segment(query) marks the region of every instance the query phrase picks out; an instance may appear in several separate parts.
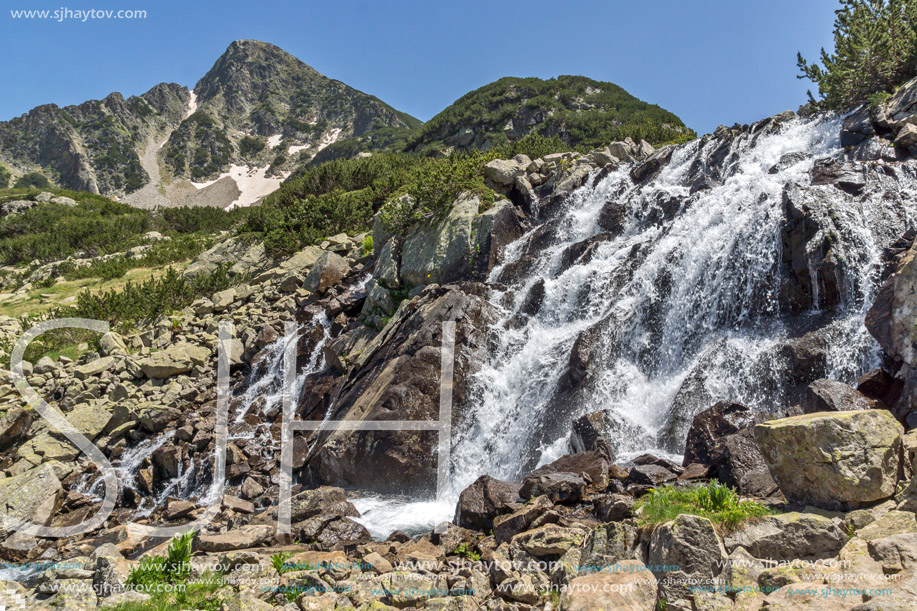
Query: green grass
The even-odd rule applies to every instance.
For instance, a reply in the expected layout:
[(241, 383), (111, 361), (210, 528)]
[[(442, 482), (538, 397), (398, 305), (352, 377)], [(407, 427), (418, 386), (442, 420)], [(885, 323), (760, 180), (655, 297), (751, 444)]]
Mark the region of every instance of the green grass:
[(740, 501), (735, 491), (714, 479), (704, 485), (682, 488), (670, 485), (652, 490), (639, 500), (640, 520), (648, 524), (656, 524), (669, 521), (683, 514), (700, 516), (711, 520), (714, 524), (727, 528), (733, 528), (746, 520), (771, 514), (771, 510), (754, 501)]
[(285, 552), (281, 551), (272, 555), (270, 559), (272, 565), (279, 575), (282, 575), (286, 573), (297, 569), (291, 565), (287, 564), (287, 560), (293, 555), (292, 552)]
[(152, 597), (149, 601), (124, 603), (111, 607), (99, 607), (110, 611), (174, 611), (185, 610), (218, 611), (222, 606), (222, 600), (213, 597), (213, 593), (222, 588), (226, 585), (222, 577), (212, 572), (207, 572), (200, 579), (188, 580), (184, 585), (184, 590), (176, 592), (150, 592)]
[(481, 559), (481, 555), (474, 550), (472, 546), (466, 543), (462, 543), (454, 550), (454, 554), (472, 561), (478, 561)]
[(151, 595), (151, 600), (140, 603), (125, 603), (110, 608), (116, 611), (162, 611), (184, 609), (194, 609), (208, 611), (215, 611), (221, 607), (222, 602), (212, 597), (212, 593), (225, 585), (223, 578), (212, 572), (207, 572), (198, 580), (190, 580), (191, 568), (189, 564), (192, 552), (192, 542), (196, 532), (189, 532), (175, 537), (170, 544), (165, 555), (147, 557), (142, 559), (139, 564), (132, 568), (126, 584)]

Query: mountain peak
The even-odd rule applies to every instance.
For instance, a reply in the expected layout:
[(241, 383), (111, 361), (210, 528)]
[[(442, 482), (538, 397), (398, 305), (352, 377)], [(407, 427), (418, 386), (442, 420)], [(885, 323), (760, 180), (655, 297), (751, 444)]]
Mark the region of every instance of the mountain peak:
[[(272, 44), (255, 40), (244, 39), (232, 42), (207, 73), (195, 86), (194, 90), (200, 101), (205, 102), (225, 92), (241, 93), (243, 98), (255, 99), (267, 90), (277, 87), (298, 88), (308, 81), (325, 78), (317, 71), (284, 50)], [(247, 104), (243, 104), (234, 109), (241, 111), (246, 110)]]

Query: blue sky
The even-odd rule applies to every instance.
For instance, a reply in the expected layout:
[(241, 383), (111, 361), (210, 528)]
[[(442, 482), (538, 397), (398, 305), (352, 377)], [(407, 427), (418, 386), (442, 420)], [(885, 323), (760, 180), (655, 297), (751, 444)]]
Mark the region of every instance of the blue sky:
[[(73, 104), (118, 90), (126, 96), (142, 93), (162, 80), (193, 86), (233, 39), (254, 38), (278, 45), (330, 77), (341, 80), (425, 121), (460, 96), (501, 76), (547, 76), (579, 74), (616, 83), (638, 97), (669, 109), (700, 133), (711, 132), (717, 125), (750, 122), (803, 104), (809, 82), (796, 80), (796, 51), (814, 59), (821, 46), (830, 46), (835, 0), (695, 0), (543, 2), (539, 0), (315, 1), (92, 0), (4, 0), (0, 23), (0, 54), (4, 57), (3, 94), (0, 98), (0, 121), (16, 116), (41, 103)], [(10, 9), (146, 9), (147, 19), (70, 21), (12, 19)]]

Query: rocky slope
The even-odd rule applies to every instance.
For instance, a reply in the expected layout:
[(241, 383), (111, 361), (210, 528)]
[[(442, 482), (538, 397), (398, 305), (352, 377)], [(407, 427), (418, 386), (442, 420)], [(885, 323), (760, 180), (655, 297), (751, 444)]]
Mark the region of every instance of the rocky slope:
[(0, 160), (13, 170), (13, 178), (34, 170), (47, 173), (54, 183), (73, 189), (108, 194), (122, 194), (136, 190), (150, 179), (140, 160), (140, 154), (148, 138), (175, 128), (184, 116), (189, 99), (188, 89), (178, 85), (162, 83), (142, 95), (126, 99), (114, 92), (103, 100), (92, 100), (79, 105), (60, 108), (52, 104), (38, 107), (18, 118), (0, 124)]
[[(471, 192), (456, 199), (447, 214), (395, 236), (377, 219), (370, 254), (362, 236), (337, 235), (279, 261), (238, 237), (219, 243), (184, 269), (189, 277), (231, 260), (238, 283), (123, 337), (110, 333), (77, 360), (47, 357), (23, 367), (25, 378), (112, 461), (123, 486), (108, 522), (92, 533), (60, 540), (6, 532), (0, 550), (11, 562), (69, 560), (7, 587), (32, 608), (86, 608), (150, 596), (122, 590), (139, 555), (163, 554), (165, 542), (142, 533), (137, 525), (189, 523), (213, 503), (217, 515), (195, 535), (194, 576), (219, 563), (221, 580), (211, 597), (221, 609), (587, 609), (911, 609), (917, 600), (914, 405), (914, 160), (905, 120), (917, 81), (872, 114), (800, 118), (788, 112), (745, 127), (725, 128), (687, 145), (661, 147), (624, 140), (594, 151), (490, 161), (484, 175), (499, 197), (489, 207)], [(82, 522), (101, 508), (102, 478), (80, 451), (23, 405), (11, 377), (2, 387), (0, 508), (5, 515), (61, 527)], [(374, 502), (404, 502), (392, 495), (426, 501), (436, 486), (438, 439), (430, 430), (297, 432), (291, 539), (274, 531), (279, 487), (280, 381), (286, 345), (296, 346), (296, 418), (314, 421), (432, 420), (438, 417), (444, 322), (455, 322), (450, 521), (415, 524), (411, 534), (381, 528)], [(214, 374), (218, 323), (227, 319), (237, 328), (228, 356), (232, 374), (225, 489), (214, 488), (217, 425)], [(652, 520), (654, 489), (689, 489), (714, 478), (758, 505), (730, 505), (734, 521), (710, 513), (725, 500)], [(8, 318), (0, 326), (9, 341), (23, 330)], [(280, 551), (293, 553), (278, 570), (269, 556)]]

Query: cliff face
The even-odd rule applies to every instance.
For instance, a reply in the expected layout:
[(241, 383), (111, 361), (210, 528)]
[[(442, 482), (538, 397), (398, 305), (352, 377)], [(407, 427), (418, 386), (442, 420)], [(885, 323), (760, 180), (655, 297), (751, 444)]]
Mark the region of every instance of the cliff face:
[(125, 99), (120, 93), (112, 93), (103, 100), (94, 100), (62, 108), (52, 104), (38, 107), (22, 116), (0, 124), (0, 159), (13, 170), (14, 176), (37, 170), (59, 185), (78, 190), (117, 195), (135, 190), (150, 179), (141, 164), (140, 153), (146, 140), (153, 134), (173, 128), (180, 122), (190, 97), (188, 90), (176, 84), (162, 83), (143, 94)]

